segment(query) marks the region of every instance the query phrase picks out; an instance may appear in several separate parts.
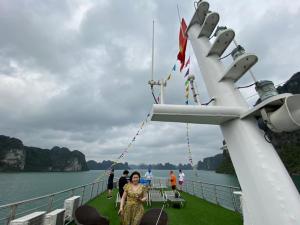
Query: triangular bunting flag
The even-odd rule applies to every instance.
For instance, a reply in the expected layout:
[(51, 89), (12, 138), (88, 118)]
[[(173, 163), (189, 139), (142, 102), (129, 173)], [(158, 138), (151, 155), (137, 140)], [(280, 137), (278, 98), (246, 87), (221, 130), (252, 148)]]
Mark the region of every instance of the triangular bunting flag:
[(187, 71), (186, 72), (186, 73), (184, 77), (186, 77), (189, 73), (189, 67)]
[(187, 67), (190, 63), (190, 55), (188, 59), (186, 62), (185, 67)]
[(171, 72), (167, 78), (167, 80), (170, 80), (171, 78)]
[(172, 69), (174, 71), (176, 71), (176, 65), (175, 63)]

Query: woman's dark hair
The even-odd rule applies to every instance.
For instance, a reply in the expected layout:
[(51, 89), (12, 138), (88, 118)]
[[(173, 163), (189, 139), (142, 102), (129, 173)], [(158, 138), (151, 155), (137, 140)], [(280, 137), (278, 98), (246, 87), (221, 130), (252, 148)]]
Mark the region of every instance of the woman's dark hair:
[(133, 174), (131, 174), (129, 179), (131, 183), (133, 178), (134, 175), (138, 175), (138, 176), (140, 180), (140, 176), (141, 177), (139, 172), (135, 171), (133, 172), (131, 173)]

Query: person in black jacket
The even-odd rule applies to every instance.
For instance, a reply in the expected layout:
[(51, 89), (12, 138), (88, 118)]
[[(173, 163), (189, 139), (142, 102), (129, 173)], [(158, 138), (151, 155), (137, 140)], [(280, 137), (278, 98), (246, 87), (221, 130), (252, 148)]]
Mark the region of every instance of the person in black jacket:
[(123, 173), (124, 174), (120, 177), (119, 182), (119, 190), (120, 198), (122, 198), (124, 191), (123, 187), (128, 183), (128, 176), (129, 172), (128, 170), (124, 170)]
[(114, 179), (114, 169), (112, 168), (109, 174), (107, 186), (108, 191), (108, 195), (107, 198), (112, 198), (113, 181)]

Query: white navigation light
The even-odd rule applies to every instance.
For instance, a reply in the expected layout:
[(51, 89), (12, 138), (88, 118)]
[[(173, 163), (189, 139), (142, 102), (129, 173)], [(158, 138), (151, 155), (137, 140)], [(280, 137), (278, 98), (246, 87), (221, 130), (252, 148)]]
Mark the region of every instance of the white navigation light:
[(269, 114), (269, 120), (271, 124), (270, 124), (269, 128), (275, 132), (291, 132), (300, 129), (300, 95), (295, 95), (285, 98), (284, 104), (279, 108), (279, 109), (274, 112)]

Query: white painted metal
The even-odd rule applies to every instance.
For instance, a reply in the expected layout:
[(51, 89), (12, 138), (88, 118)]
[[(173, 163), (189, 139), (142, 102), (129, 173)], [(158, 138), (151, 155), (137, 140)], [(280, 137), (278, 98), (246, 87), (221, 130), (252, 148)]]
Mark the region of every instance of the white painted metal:
[(153, 106), (151, 121), (178, 122), (190, 123), (205, 124), (210, 124), (219, 125), (230, 120), (234, 119), (239, 118), (242, 113), (244, 112), (243, 108), (239, 107), (233, 107), (211, 106), (187, 105), (175, 105), (157, 104)]
[(236, 82), (237, 81), (255, 64), (258, 60), (257, 56), (253, 54), (248, 54), (246, 53), (236, 58), (234, 61), (224, 73), (220, 80), (220, 81), (226, 79), (230, 79)]
[(164, 97), (165, 99), (164, 90), (165, 85), (166, 87), (166, 82), (162, 79), (160, 82), (160, 104), (164, 104)]
[(35, 212), (25, 216), (11, 221), (10, 224), (11, 225), (39, 225), (43, 224), (44, 218), (46, 212), (44, 211), (40, 211), (42, 212)]
[(154, 76), (154, 19), (153, 21), (153, 25), (152, 40), (152, 57), (151, 72), (151, 79), (153, 82)]
[(285, 131), (288, 132), (299, 130), (300, 126), (300, 95), (295, 95), (285, 98), (284, 104), (278, 109), (275, 112), (268, 114), (270, 121), (272, 127), (279, 132)]
[(73, 196), (73, 197), (66, 199), (64, 203), (65, 213), (65, 218), (67, 221), (71, 221), (74, 217), (75, 213), (75, 211), (79, 206), (79, 204), (80, 196)]
[(227, 30), (220, 31), (217, 36), (214, 42), (209, 50), (207, 54), (209, 56), (215, 54), (220, 57), (224, 52), (229, 45), (231, 43), (235, 36), (235, 32), (231, 29), (225, 29)]
[(193, 16), (191, 21), (188, 27), (188, 28), (194, 24), (201, 24), (199, 25), (203, 24), (204, 20), (209, 8), (209, 3), (205, 1), (201, 1), (198, 5), (198, 6), (194, 15)]
[(45, 216), (43, 225), (64, 225), (65, 209), (57, 209), (51, 212), (46, 214)]
[[(290, 96), (292, 96), (292, 94), (288, 93), (283, 93), (285, 94), (281, 94), (271, 97), (260, 103), (245, 113), (246, 114), (241, 115), (241, 119), (251, 116), (259, 116), (261, 115), (260, 110), (263, 108), (267, 108), (265, 109), (272, 108), (273, 112), (274, 110), (275, 109), (279, 109), (277, 108), (281, 107), (284, 102), (284, 99)], [(267, 112), (269, 112), (268, 109)]]
[[(238, 119), (232, 120), (221, 125), (221, 129), (225, 140), (243, 192), (243, 198), (248, 210), (248, 217), (251, 221), (253, 225), (300, 225), (300, 199), (299, 194), (293, 182), (280, 159), (273, 146), (264, 139), (263, 134), (259, 129), (254, 118), (248, 117), (242, 120)], [(247, 110), (247, 104), (240, 94), (239, 90), (235, 89), (233, 80), (226, 79), (219, 82), (225, 72), (223, 65), (215, 55), (207, 57), (205, 53), (212, 47), (207, 37), (198, 38), (201, 28), (199, 24), (193, 24), (188, 31), (188, 35), (194, 50), (205, 83), (210, 96), (216, 98), (214, 104), (220, 106), (243, 107)]]
[(243, 224), (246, 225), (250, 225), (252, 224), (249, 217), (248, 218), (249, 212), (247, 211), (247, 207), (243, 200), (243, 193), (240, 191), (234, 191), (233, 193), (237, 196), (239, 197), (241, 210), (242, 210), (243, 218)]
[(209, 38), (213, 32), (219, 21), (219, 14), (215, 12), (212, 12), (207, 14), (204, 22), (202, 26), (201, 27), (200, 33), (199, 33), (198, 37), (200, 37), (204, 36)]

